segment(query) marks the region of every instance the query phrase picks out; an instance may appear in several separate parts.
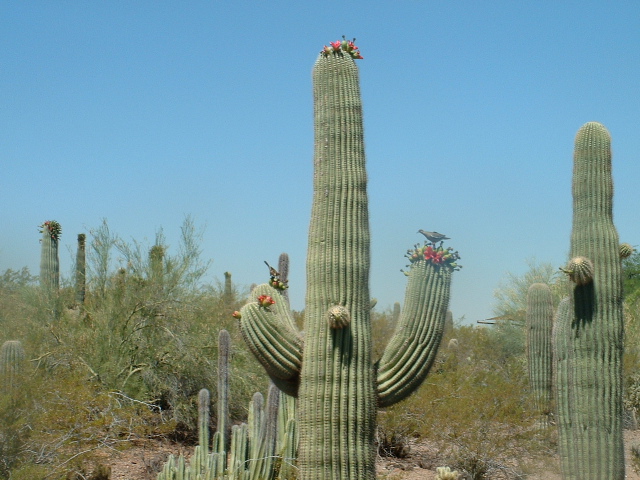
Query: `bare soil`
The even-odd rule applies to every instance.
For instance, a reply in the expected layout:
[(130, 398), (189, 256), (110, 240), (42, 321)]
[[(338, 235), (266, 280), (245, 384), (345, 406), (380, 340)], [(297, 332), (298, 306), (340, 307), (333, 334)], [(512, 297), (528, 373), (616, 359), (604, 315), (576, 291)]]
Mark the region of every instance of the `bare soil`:
[[(158, 473), (162, 468), (169, 454), (190, 456), (194, 447), (187, 447), (165, 441), (144, 441), (134, 445), (130, 448), (121, 452), (112, 450), (103, 452), (104, 458), (103, 463), (111, 466), (111, 480), (155, 480)], [(377, 461), (378, 478), (382, 480), (436, 480), (436, 467), (445, 466), (437, 450), (427, 442), (412, 442), (409, 456), (403, 459), (379, 457)], [(524, 471), (520, 470), (521, 476), (517, 476), (508, 468), (491, 478), (498, 479), (561, 480), (559, 472), (559, 461), (557, 455), (545, 457), (517, 459), (513, 465), (525, 465)], [(625, 432), (625, 446), (626, 480), (640, 480), (640, 476), (635, 469), (632, 461), (631, 446), (640, 444), (640, 430)]]

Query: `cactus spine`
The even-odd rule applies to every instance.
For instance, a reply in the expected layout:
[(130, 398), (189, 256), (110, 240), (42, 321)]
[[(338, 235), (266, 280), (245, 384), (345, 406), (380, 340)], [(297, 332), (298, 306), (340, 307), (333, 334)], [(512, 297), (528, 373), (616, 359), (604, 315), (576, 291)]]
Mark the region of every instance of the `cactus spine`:
[(592, 280), (588, 282), (578, 281), (571, 287), (569, 307), (559, 311), (557, 332), (568, 332), (568, 339), (556, 334), (556, 350), (565, 354), (562, 365), (564, 372), (559, 368), (558, 382), (565, 381), (566, 385), (558, 384), (558, 409), (560, 433), (560, 450), (565, 478), (586, 480), (591, 479), (624, 479), (625, 473), (622, 428), (622, 364), (623, 342), (622, 284), (618, 235), (612, 218), (613, 186), (611, 171), (611, 149), (609, 132), (600, 123), (590, 122), (581, 127), (576, 136), (575, 143), (573, 179), (573, 223), (571, 237), (571, 259), (583, 257), (593, 265)]
[(536, 409), (542, 416), (542, 424), (547, 425), (547, 416), (550, 412), (550, 408), (552, 392), (552, 347), (551, 342), (554, 312), (552, 292), (548, 285), (541, 283), (534, 283), (529, 288), (527, 298), (526, 327), (526, 338), (529, 378)]
[(371, 337), (369, 281), (370, 245), (362, 114), (357, 68), (352, 57), (334, 47), (334, 51), (327, 47), (313, 67), (315, 138), (314, 161), (314, 192), (309, 233), (304, 345), (293, 324), (279, 305), (285, 299), (274, 289), (267, 286), (261, 295), (270, 295), (276, 303), (270, 306), (255, 300), (241, 309), (241, 326), (245, 340), (275, 382), (291, 386), (290, 392), (298, 391), (298, 423), (300, 438), (298, 463), (301, 479), (375, 479), (374, 428), (377, 407), (390, 405), (404, 398), (417, 388), (428, 372), (440, 342), (448, 304), (451, 270), (423, 259), (414, 263), (410, 270), (405, 303), (396, 331), (376, 369), (371, 360)]
[(82, 234), (78, 234), (77, 241), (78, 242), (77, 249), (75, 273), (75, 300), (77, 305), (80, 306), (84, 305), (86, 290), (86, 254), (85, 247), (86, 235), (81, 233)]

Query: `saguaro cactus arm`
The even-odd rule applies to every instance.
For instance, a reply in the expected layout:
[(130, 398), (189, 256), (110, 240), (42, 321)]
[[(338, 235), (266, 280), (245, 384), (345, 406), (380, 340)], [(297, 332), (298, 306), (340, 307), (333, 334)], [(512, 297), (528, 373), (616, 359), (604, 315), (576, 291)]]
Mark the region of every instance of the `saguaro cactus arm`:
[[(451, 276), (452, 271), (458, 267), (455, 262), (459, 257), (449, 249), (435, 249), (425, 246), (410, 252), (409, 258), (412, 262), (405, 297), (405, 303), (396, 329), (379, 362), (377, 373), (377, 389), (379, 406), (383, 407), (391, 405), (401, 400), (418, 388), (429, 372), (441, 341), (449, 303)], [(434, 258), (439, 262), (441, 258), (442, 263), (434, 263)]]
[[(275, 289), (265, 283), (255, 288), (251, 294), (252, 301), (240, 309), (240, 325), (245, 341), (253, 353), (276, 383), (281, 386), (283, 382), (277, 382), (276, 379), (292, 383), (296, 390), (301, 367), (303, 344), (302, 339), (295, 328), (295, 322), (290, 312), (286, 298)], [(287, 393), (291, 393), (291, 389), (287, 388)]]

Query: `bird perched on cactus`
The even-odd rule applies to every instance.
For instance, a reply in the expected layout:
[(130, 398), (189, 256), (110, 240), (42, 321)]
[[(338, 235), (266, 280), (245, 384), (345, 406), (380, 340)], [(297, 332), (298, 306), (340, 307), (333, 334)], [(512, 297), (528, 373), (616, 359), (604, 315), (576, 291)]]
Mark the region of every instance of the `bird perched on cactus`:
[(420, 229), (417, 233), (421, 233), (423, 235), (433, 244), (434, 244), (440, 241), (446, 240), (450, 239), (444, 235), (437, 232), (431, 232)]
[(273, 267), (266, 261), (263, 262), (269, 267), (270, 275), (270, 280), (269, 284), (273, 287), (282, 290), (288, 289), (288, 282), (280, 278), (280, 272)]
[(268, 266), (270, 272), (270, 276), (273, 278), (276, 278), (280, 276), (280, 273), (274, 268), (266, 261), (263, 262)]

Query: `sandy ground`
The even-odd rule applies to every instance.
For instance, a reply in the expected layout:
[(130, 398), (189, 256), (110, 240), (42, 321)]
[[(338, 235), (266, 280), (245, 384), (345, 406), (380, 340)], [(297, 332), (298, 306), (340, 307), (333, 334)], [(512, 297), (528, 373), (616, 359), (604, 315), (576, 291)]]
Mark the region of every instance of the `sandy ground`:
[[(110, 455), (106, 457), (104, 463), (111, 466), (111, 480), (155, 480), (157, 475), (170, 453), (177, 455), (181, 453), (190, 455), (193, 449), (166, 442), (145, 442), (119, 453), (111, 451)], [(438, 464), (438, 452), (426, 442), (411, 443), (411, 454), (406, 459), (399, 459), (379, 457), (377, 463), (378, 478), (382, 480), (436, 480), (436, 467), (444, 465)], [(517, 476), (512, 473), (498, 473), (490, 478), (497, 479), (561, 480), (557, 455), (529, 461), (523, 476)], [(634, 431), (625, 431), (626, 469), (626, 478), (630, 480), (640, 480), (640, 475), (634, 470), (631, 460), (631, 445), (640, 445), (640, 430)]]

